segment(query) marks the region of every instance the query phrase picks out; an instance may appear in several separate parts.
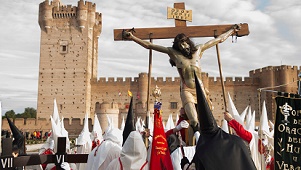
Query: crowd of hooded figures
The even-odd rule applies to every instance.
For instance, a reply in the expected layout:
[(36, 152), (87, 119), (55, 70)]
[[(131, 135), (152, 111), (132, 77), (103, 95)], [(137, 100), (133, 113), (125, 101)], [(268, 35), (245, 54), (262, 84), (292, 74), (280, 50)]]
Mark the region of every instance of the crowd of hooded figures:
[[(195, 144), (191, 146), (186, 146), (185, 142), (186, 130), (189, 126), (188, 120), (185, 116), (185, 111), (181, 108), (175, 124), (173, 122), (171, 114), (164, 127), (166, 140), (168, 144), (170, 157), (172, 165), (171, 169), (177, 170), (184, 169), (207, 169), (217, 170), (221, 169), (228, 170), (265, 170), (274, 169), (273, 150), (273, 124), (267, 118), (265, 103), (263, 103), (262, 114), (260, 120), (260, 127), (255, 127), (255, 110), (252, 114), (249, 105), (240, 115), (237, 111), (229, 94), (229, 112), (224, 112), (224, 119), (222, 125), (218, 126), (205, 100), (200, 100), (198, 95), (198, 110), (203, 113), (198, 115), (200, 125), (199, 130), (194, 134)], [(153, 135), (153, 120), (150, 116), (149, 123), (149, 128), (145, 129), (144, 121), (140, 118), (136, 118), (135, 127), (125, 139), (123, 135), (125, 128), (124, 119), (120, 128), (114, 127), (113, 120), (108, 116), (108, 126), (103, 132), (98, 119), (95, 115), (92, 133), (88, 130), (88, 117), (86, 114), (83, 129), (76, 140), (76, 148), (70, 149), (68, 142), (68, 132), (65, 130), (61, 120), (59, 120), (58, 115), (51, 116), (52, 127), (52, 131), (46, 142), (40, 151), (40, 154), (54, 154), (56, 150), (56, 137), (67, 137), (67, 151), (70, 153), (88, 154), (88, 158), (87, 163), (81, 163), (71, 164), (65, 162), (60, 166), (64, 169), (83, 170), (142, 170), (155, 169), (150, 167)], [(55, 169), (55, 164), (48, 164), (46, 165), (41, 165), (42, 169)], [(159, 164), (157, 169), (163, 169)], [(145, 138), (147, 135), (147, 143)]]

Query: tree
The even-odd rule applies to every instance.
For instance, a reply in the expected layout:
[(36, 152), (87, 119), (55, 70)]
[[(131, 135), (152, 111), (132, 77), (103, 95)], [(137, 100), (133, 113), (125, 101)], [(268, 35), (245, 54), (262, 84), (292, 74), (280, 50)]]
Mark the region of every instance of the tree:
[[(19, 118), (36, 118), (37, 113), (36, 109), (31, 107), (27, 107), (27, 109), (26, 107), (23, 113), (16, 114), (14, 110), (7, 111), (5, 114), (10, 118), (14, 118), (12, 119)], [(5, 118), (5, 116), (2, 117)]]
[[(5, 115), (7, 115), (8, 118), (13, 118), (13, 120), (16, 116), (15, 112), (13, 111), (15, 110), (10, 110), (6, 112)], [(4, 115), (3, 117), (5, 117)]]
[(35, 111), (37, 110), (31, 107), (27, 107), (27, 109), (26, 107), (23, 114), (22, 112), (22, 117), (25, 118), (36, 118), (37, 111)]

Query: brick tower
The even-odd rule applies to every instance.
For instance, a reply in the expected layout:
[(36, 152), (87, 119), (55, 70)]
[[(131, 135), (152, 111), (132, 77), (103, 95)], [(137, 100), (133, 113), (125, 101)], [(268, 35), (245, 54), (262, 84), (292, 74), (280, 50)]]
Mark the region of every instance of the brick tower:
[(101, 13), (96, 12), (96, 5), (90, 2), (78, 1), (78, 6), (64, 5), (58, 0), (50, 1), (46, 0), (39, 5), (39, 24), (41, 29), (40, 52), (39, 77), (38, 90), (37, 118), (44, 118), (48, 119), (53, 112), (53, 101), (56, 99), (59, 112), (60, 115), (66, 118), (79, 118), (83, 119), (86, 113), (90, 114), (91, 106), (91, 81), (96, 81), (97, 77), (98, 43), (98, 39), (100, 35), (102, 26), (101, 19)]

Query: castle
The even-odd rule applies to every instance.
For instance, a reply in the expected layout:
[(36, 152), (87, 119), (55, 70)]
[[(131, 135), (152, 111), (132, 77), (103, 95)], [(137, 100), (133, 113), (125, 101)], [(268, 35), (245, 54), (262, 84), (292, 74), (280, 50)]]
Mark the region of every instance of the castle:
[[(37, 113), (37, 119), (19, 119), (13, 120), (17, 127), (24, 131), (32, 131), (40, 129), (49, 131), (51, 129), (50, 116), (53, 112), (53, 100), (56, 99), (60, 116), (64, 116), (64, 125), (70, 135), (74, 135), (79, 134), (82, 129), (84, 116), (87, 112), (90, 117), (89, 123), (91, 131), (94, 116), (96, 113), (103, 129), (107, 127), (107, 115), (114, 119), (115, 127), (119, 127), (123, 118), (126, 118), (128, 107), (130, 102), (130, 98), (127, 94), (128, 90), (133, 93), (134, 111), (136, 115), (145, 119), (148, 106), (150, 106), (150, 113), (153, 109), (151, 104), (155, 101), (153, 97), (149, 97), (147, 92), (148, 88), (148, 73), (142, 73), (132, 79), (131, 77), (121, 77), (97, 78), (98, 44), (98, 39), (100, 35), (102, 26), (102, 18), (101, 13), (96, 12), (96, 5), (90, 2), (78, 0), (78, 6), (64, 5), (58, 0), (50, 1), (46, 0), (39, 5), (39, 23), (41, 30), (40, 57), (38, 90)], [(226, 77), (224, 82), (226, 93), (230, 94), (240, 114), (249, 104), (256, 113), (257, 121), (261, 112), (262, 102), (265, 100), (269, 119), (274, 121), (275, 109), (276, 105), (274, 101), (275, 93), (263, 90), (266, 87), (270, 87), (281, 86), (273, 90), (291, 93), (297, 93), (297, 86), (298, 74), (301, 70), (301, 67), (281, 65), (282, 66), (270, 66), (250, 71), (248, 77)], [(179, 91), (180, 81), (180, 77), (158, 77), (156, 78), (152, 77), (150, 89), (154, 89), (157, 85), (161, 90), (162, 94), (159, 99), (163, 104), (162, 106), (163, 114), (163, 120), (167, 120), (169, 114), (173, 114), (174, 121), (182, 105)], [(223, 118), (224, 102), (220, 78), (211, 77), (206, 73), (202, 73), (202, 81), (209, 91), (214, 108), (213, 114), (220, 125)], [(3, 121), (3, 129), (10, 129), (5, 121)], [(147, 101), (148, 96), (150, 100), (148, 105)]]

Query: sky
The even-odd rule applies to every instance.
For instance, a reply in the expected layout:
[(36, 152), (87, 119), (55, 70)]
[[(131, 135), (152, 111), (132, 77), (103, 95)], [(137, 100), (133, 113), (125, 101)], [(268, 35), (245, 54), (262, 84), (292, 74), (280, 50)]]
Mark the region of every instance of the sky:
[[(193, 0), (180, 1), (164, 0), (132, 0), (128, 1), (120, 0), (89, 0), (97, 5), (97, 12), (102, 13), (102, 30), (99, 41), (98, 77), (137, 77), (140, 72), (148, 72), (148, 50), (131, 41), (114, 41), (113, 34), (113, 29), (132, 28), (143, 28), (166, 27), (174, 26), (174, 19), (167, 19), (167, 7), (173, 7), (175, 2), (185, 2), (185, 10), (192, 10), (192, 22), (187, 22), (187, 26), (213, 25), (247, 23), (250, 31), (249, 36), (239, 37), (233, 44), (231, 36), (219, 46), (220, 56), (222, 67), (223, 77), (248, 77), (249, 71), (264, 67), (284, 65), (301, 66), (300, 56), (301, 52), (300, 44), (301, 36), (301, 0), (291, 0), (287, 1), (279, 0), (206, 0), (199, 1)], [(0, 79), (0, 101), (2, 105), (2, 114), (12, 109), (17, 113), (22, 113), (26, 107), (36, 108), (37, 104), (38, 81), (40, 46), (40, 35), (41, 31), (38, 22), (39, 5), (43, 0), (6, 0), (1, 2), (0, 11)], [(153, 51), (152, 77), (178, 77), (176, 69), (170, 66), (167, 55)], [(208, 73), (210, 77), (219, 77), (219, 72), (216, 52), (215, 48), (210, 48), (204, 52), (201, 62), (202, 71)], [(155, 45), (172, 46), (172, 38), (162, 40), (152, 40)], [(213, 38), (191, 38), (197, 44), (203, 44)], [(77, 6), (77, 0), (61, 0), (61, 4)]]

